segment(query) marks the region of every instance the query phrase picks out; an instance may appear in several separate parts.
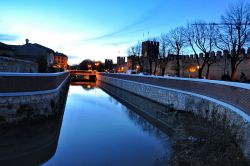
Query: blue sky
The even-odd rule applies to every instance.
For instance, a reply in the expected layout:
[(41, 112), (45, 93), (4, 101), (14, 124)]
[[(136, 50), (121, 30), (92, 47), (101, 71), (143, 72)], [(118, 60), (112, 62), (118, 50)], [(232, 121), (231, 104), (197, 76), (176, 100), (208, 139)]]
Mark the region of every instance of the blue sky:
[(116, 60), (116, 56), (127, 56), (127, 49), (133, 44), (145, 39), (159, 36), (178, 26), (185, 26), (188, 22), (200, 20), (219, 22), (221, 16), (234, 0), (31, 0), (0, 0), (0, 41), (9, 44), (16, 44), (20, 45), (25, 43), (27, 37), (31, 43), (38, 43), (69, 55), (69, 64), (75, 64), (85, 59), (99, 60), (103, 61), (108, 58)]

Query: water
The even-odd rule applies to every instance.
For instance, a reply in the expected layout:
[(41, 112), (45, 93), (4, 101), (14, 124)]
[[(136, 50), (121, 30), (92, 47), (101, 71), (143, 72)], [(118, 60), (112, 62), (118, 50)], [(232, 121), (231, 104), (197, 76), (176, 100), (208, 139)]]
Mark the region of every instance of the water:
[(111, 166), (132, 165), (141, 165), (145, 166), (149, 165), (165, 165), (170, 156), (170, 141), (168, 136), (152, 125), (146, 120), (99, 88), (88, 85), (86, 86), (70, 86), (68, 97), (64, 114), (58, 142), (55, 154), (52, 158), (43, 164), (47, 166), (64, 165), (84, 165), (88, 166), (105, 165)]

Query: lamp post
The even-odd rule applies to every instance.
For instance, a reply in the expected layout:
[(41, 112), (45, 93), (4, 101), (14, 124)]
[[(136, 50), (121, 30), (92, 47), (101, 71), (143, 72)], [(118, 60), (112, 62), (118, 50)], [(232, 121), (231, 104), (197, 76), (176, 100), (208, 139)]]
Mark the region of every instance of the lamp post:
[(91, 70), (92, 66), (90, 64), (86, 66), (88, 67), (88, 70)]

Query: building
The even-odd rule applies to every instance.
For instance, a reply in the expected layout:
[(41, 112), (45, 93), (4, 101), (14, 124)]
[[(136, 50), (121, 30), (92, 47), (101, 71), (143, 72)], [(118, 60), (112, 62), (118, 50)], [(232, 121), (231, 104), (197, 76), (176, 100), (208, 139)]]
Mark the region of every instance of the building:
[(105, 59), (105, 69), (108, 70), (113, 70), (114, 66), (113, 61), (112, 59)]
[(118, 56), (117, 59), (116, 72), (121, 73), (126, 72), (127, 68), (126, 62), (125, 61), (125, 57), (122, 57)]
[(56, 52), (54, 56), (54, 65), (56, 68), (60, 68), (65, 70), (67, 68), (68, 62), (67, 64), (68, 60), (68, 56), (66, 56), (66, 55), (62, 53)]
[(136, 68), (138, 64), (138, 56), (134, 55), (131, 55), (127, 57), (127, 66), (128, 70), (136, 70)]
[(6, 44), (0, 42), (0, 56), (7, 57), (13, 57), (14, 55), (14, 49), (10, 46)]
[(37, 63), (38, 63), (39, 72), (48, 72), (50, 66), (51, 67), (53, 65), (54, 59), (54, 51), (51, 49), (41, 45), (34, 43), (36, 44), (31, 44), (27, 38), (26, 40), (26, 44), (22, 45), (14, 45), (10, 46), (14, 49), (14, 53), (13, 58), (31, 61)]
[(148, 73), (151, 73), (153, 69), (153, 66), (157, 65), (158, 58), (159, 54), (159, 42), (153, 41), (146, 41), (142, 42), (142, 60), (141, 58), (143, 69), (144, 67), (144, 71)]
[(117, 66), (124, 66), (126, 62), (125, 61), (125, 57), (122, 57), (118, 56), (117, 59)]

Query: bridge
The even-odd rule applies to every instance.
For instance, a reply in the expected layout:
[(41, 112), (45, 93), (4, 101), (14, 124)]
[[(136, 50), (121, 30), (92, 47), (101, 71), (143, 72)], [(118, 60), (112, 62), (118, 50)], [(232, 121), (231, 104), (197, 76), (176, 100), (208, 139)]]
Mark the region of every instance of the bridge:
[(71, 79), (71, 82), (95, 82), (96, 80), (96, 71), (80, 70), (69, 70)]

